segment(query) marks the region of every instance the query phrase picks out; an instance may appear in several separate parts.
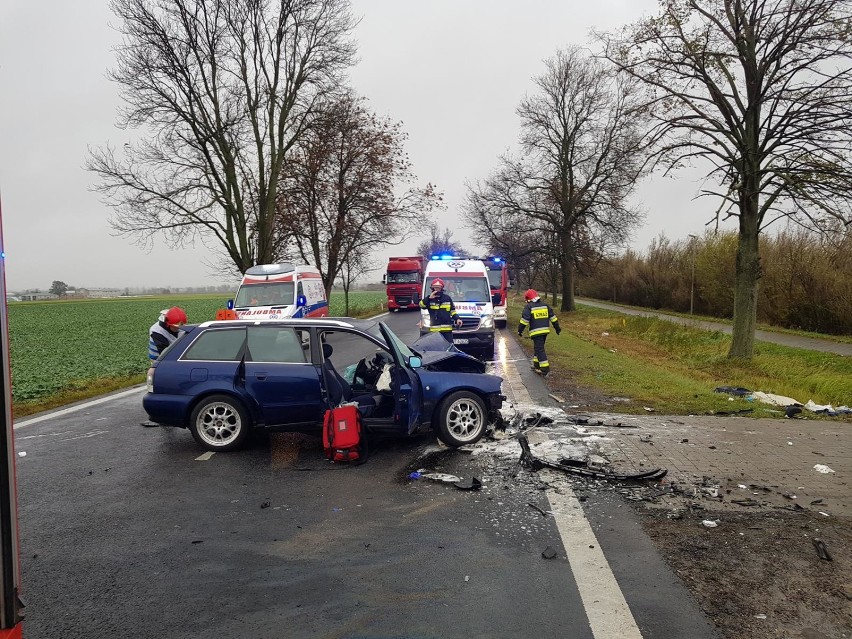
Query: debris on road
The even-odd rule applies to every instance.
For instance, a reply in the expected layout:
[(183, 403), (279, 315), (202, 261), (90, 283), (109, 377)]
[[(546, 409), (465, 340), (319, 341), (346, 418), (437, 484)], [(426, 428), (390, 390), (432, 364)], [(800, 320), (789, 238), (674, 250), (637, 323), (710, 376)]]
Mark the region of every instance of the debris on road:
[(822, 474), (829, 474), (836, 472), (828, 466), (823, 464), (817, 464), (812, 468), (816, 471)]
[(528, 506), (529, 506), (537, 511), (544, 517), (548, 516), (548, 512), (544, 510), (535, 504), (528, 502)]
[(558, 554), (552, 547), (548, 546), (542, 551), (541, 556), (545, 559), (550, 559), (557, 558)]
[(636, 473), (620, 473), (591, 464), (586, 460), (563, 458), (557, 461), (546, 460), (536, 457), (531, 451), (528, 439), (525, 434), (519, 433), (517, 438), (522, 450), (519, 465), (535, 472), (545, 467), (562, 471), (573, 475), (619, 481), (636, 480), (651, 480), (663, 478), (667, 473), (667, 469), (661, 468), (656, 468)]
[(818, 538), (813, 538), (812, 542), (820, 559), (827, 561), (834, 561), (824, 542)]

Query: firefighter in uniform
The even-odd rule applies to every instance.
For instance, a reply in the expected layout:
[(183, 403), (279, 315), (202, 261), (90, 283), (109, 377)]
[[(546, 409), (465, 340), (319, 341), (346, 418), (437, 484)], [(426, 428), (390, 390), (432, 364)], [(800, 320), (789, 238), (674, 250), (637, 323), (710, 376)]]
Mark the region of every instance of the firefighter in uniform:
[(453, 326), (462, 327), (462, 321), (458, 316), (452, 299), (444, 291), (444, 281), (437, 277), (431, 284), (431, 293), (428, 298), (420, 300), (419, 304), (422, 309), (428, 310), (430, 318), (430, 332), (440, 332), (451, 344)]
[(184, 310), (179, 307), (172, 307), (172, 308), (162, 311), (157, 322), (149, 329), (149, 342), (148, 355), (151, 360), (155, 360), (159, 357), (160, 353), (176, 339), (180, 332), (180, 327), (187, 323), (187, 316)]
[(551, 323), (557, 335), (562, 332), (558, 320), (552, 308), (545, 302), (541, 300), (538, 293), (532, 289), (528, 289), (523, 297), (527, 303), (523, 310), (518, 329), (518, 335), (522, 337), (525, 328), (529, 328), (529, 334), (533, 341), (534, 347), (534, 354), (532, 362), (532, 369), (546, 377), (549, 371), (549, 363), (545, 350), (545, 342), (550, 330)]

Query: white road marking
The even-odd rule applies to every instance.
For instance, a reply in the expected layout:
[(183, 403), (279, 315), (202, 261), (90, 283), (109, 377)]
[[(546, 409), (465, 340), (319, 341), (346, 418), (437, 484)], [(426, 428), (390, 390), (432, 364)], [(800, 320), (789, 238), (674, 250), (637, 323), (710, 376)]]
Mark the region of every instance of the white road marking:
[(213, 451), (209, 451), (204, 453), (196, 458), (195, 457), (195, 461), (206, 461), (212, 458), (212, 456), (216, 453)]
[[(550, 489), (546, 493), (573, 574), (595, 639), (643, 639), (639, 629), (579, 502), (569, 486), (561, 485), (562, 495)], [(500, 338), (498, 361), (516, 402), (526, 404), (533, 403), (514, 362), (508, 358), (510, 348), (507, 339)]]
[(550, 490), (547, 495), (588, 619), (593, 634), (596, 639), (643, 639), (639, 629), (578, 500), (570, 488), (563, 487), (563, 495)]
[(42, 416), (22, 421), (14, 424), (15, 430), (54, 418), (59, 417), (91, 407), (103, 403), (137, 393), (142, 393), (145, 389), (144, 387), (134, 387), (134, 388), (97, 399), (64, 409), (59, 410)]
[(72, 437), (66, 438), (59, 441), (70, 441), (79, 439), (88, 438), (104, 434), (108, 434), (110, 432), (104, 430), (100, 431), (93, 431)]

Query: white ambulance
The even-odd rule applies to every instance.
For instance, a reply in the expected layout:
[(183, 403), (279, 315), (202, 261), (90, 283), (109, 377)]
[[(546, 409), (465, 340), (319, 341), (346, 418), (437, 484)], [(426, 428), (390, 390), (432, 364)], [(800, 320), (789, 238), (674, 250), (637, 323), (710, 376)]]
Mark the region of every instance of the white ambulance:
[[(443, 256), (439, 259), (432, 258), (425, 268), (422, 298), (427, 298), (431, 292), (431, 283), (439, 278), (445, 282), (444, 292), (451, 297), (459, 317), (463, 323), (463, 327), (453, 329), (453, 343), (461, 350), (475, 355), (484, 360), (493, 360), (495, 331), (494, 311), (486, 266), (481, 260)], [(424, 335), (430, 332), (430, 319), (428, 311), (421, 309), (420, 334)]]
[(288, 263), (259, 265), (249, 268), (244, 275), (233, 303), (233, 309), (239, 318), (248, 319), (277, 319), (307, 317), (328, 317), (328, 303), (319, 270), (313, 267)]

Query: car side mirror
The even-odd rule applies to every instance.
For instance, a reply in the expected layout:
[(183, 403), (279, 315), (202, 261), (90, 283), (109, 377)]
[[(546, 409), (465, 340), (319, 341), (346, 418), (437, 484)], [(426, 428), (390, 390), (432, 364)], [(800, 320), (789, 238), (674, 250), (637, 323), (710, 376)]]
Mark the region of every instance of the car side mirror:
[(297, 301), (297, 307), (302, 307), (306, 306), (307, 302), (306, 298), (303, 294), (302, 296), (298, 296)]
[(382, 278), (382, 282), (383, 284), (387, 284), (387, 274), (383, 274)]
[(409, 367), (413, 369), (422, 368), (422, 358), (415, 356), (410, 356), (407, 361)]

